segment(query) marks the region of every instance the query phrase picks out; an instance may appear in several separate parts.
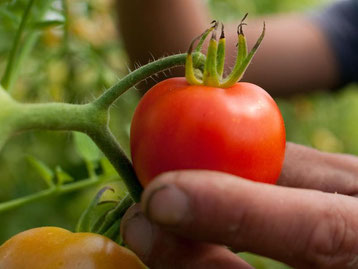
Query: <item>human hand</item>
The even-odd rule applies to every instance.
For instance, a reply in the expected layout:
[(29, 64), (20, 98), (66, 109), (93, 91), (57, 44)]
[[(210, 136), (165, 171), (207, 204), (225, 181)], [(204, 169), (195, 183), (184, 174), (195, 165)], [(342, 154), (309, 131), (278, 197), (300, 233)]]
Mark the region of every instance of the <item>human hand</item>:
[[(239, 251), (248, 251), (276, 259), (298, 268), (358, 268), (358, 201), (352, 197), (358, 193), (358, 159), (347, 155), (323, 153), (303, 146), (288, 144), (283, 171), (278, 183), (287, 187), (275, 186), (244, 180), (224, 173), (204, 171), (185, 171), (171, 172), (160, 175), (144, 192), (141, 205), (136, 205), (128, 211), (122, 222), (123, 237), (128, 246), (148, 265), (153, 268), (252, 268), (223, 245)], [(292, 187), (317, 189), (315, 190), (288, 188)]]

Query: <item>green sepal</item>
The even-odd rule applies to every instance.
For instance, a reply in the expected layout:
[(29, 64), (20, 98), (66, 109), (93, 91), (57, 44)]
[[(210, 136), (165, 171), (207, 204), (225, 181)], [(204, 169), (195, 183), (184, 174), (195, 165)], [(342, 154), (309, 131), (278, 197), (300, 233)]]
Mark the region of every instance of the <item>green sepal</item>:
[(185, 76), (188, 83), (192, 85), (202, 85), (203, 83), (201, 79), (197, 78), (196, 74), (194, 73), (196, 72), (193, 65), (193, 59), (191, 51), (190, 53), (188, 53), (186, 57), (185, 68)]
[(203, 81), (204, 85), (209, 86), (217, 87), (220, 83), (219, 78), (216, 67), (217, 65), (217, 50), (218, 44), (216, 39), (215, 38), (211, 38), (208, 49), (207, 53), (207, 57), (204, 69), (203, 77)]
[(199, 39), (198, 45), (197, 46), (194, 51), (195, 52), (200, 52), (204, 43), (204, 42), (208, 36), (212, 31), (216, 29), (217, 25), (217, 21), (213, 20), (211, 24), (214, 24), (211, 27), (206, 30), (205, 31), (202, 35), (198, 36), (194, 41), (198, 39)]
[(226, 39), (224, 33), (224, 24), (222, 24), (221, 35), (218, 43), (217, 54), (217, 73), (220, 79), (222, 78), (224, 70), (225, 59), (225, 55)]
[(82, 214), (79, 219), (76, 226), (76, 232), (92, 232), (92, 228), (95, 223), (111, 209), (115, 206), (114, 204), (106, 203), (100, 203), (101, 200), (105, 192), (109, 190), (113, 191), (114, 190), (109, 187), (105, 187), (98, 191), (98, 192), (93, 199), (89, 205), (86, 209)]
[(262, 32), (259, 38), (250, 52), (247, 56), (242, 62), (240, 66), (233, 69), (232, 73), (223, 82), (220, 86), (224, 88), (230, 87), (233, 85), (242, 78), (244, 74), (252, 59), (260, 45), (264, 37), (266, 28), (264, 22)]
[[(217, 22), (214, 20), (211, 27), (205, 30), (204, 33), (196, 37), (191, 43), (187, 53), (185, 64), (185, 77), (189, 84), (194, 85), (202, 85), (203, 83), (202, 79), (203, 75), (201, 71), (196, 69), (197, 68), (201, 69), (205, 69), (205, 64), (206, 60), (204, 55), (200, 52), (204, 43), (204, 42), (210, 33), (217, 28)], [(197, 45), (194, 50), (194, 45), (197, 40), (199, 40)], [(204, 61), (204, 65), (198, 67), (198, 62), (200, 65)], [(203, 57), (204, 59), (199, 59)]]
[(104, 221), (107, 214), (118, 205), (118, 201), (103, 201), (99, 203), (98, 203), (96, 207), (94, 209), (95, 214), (93, 215), (92, 224), (91, 222), (89, 231), (92, 232), (96, 233), (100, 228)]
[(131, 198), (129, 194), (127, 194), (114, 208), (107, 213), (102, 224), (98, 230), (96, 230), (96, 233), (103, 234), (105, 234), (118, 219), (121, 219), (129, 207), (134, 203), (132, 198)]
[(218, 24), (214, 20), (213, 32), (212, 37), (209, 43), (203, 74), (201, 79), (201, 73), (197, 74), (193, 66), (193, 60), (192, 55), (193, 45), (196, 40), (200, 38), (200, 46), (196, 47), (201, 50), (203, 39), (208, 35), (210, 28), (192, 42), (189, 48), (186, 59), (185, 69), (187, 82), (192, 85), (201, 85), (214, 87), (227, 88), (232, 86), (240, 80), (241, 80), (245, 72), (262, 41), (264, 37), (266, 28), (264, 23), (262, 32), (256, 43), (248, 54), (246, 39), (243, 32), (243, 26), (247, 24), (243, 21), (247, 18), (247, 14), (245, 14), (238, 27), (237, 34), (238, 32), (238, 51), (235, 65), (231, 73), (225, 78), (221, 78), (223, 77), (225, 61), (225, 44), (224, 27), (222, 24), (222, 33), (218, 43), (216, 39), (216, 29)]

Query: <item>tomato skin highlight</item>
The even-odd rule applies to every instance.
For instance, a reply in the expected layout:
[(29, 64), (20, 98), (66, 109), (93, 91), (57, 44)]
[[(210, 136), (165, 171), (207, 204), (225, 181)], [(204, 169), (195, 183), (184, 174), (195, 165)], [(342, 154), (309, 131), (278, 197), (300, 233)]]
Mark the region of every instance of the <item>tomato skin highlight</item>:
[(131, 151), (134, 168), (141, 183), (144, 187), (156, 176), (166, 171), (186, 169), (200, 169), (215, 170), (225, 172), (256, 181), (275, 184), (279, 176), (284, 159), (285, 145), (285, 130), (282, 116), (275, 102), (267, 92), (254, 84), (241, 82), (225, 89), (205, 86), (189, 85), (184, 78), (171, 78), (157, 84), (144, 95), (136, 109), (132, 122), (131, 131)]
[(120, 268), (137, 269), (141, 269), (146, 268), (136, 255), (129, 250), (117, 244), (111, 240), (101, 235), (89, 233), (72, 233), (64, 229), (53, 227), (42, 227), (25, 231), (14, 236), (4, 243), (0, 248), (0, 269), (69, 269), (67, 268), (75, 269), (116, 269)]

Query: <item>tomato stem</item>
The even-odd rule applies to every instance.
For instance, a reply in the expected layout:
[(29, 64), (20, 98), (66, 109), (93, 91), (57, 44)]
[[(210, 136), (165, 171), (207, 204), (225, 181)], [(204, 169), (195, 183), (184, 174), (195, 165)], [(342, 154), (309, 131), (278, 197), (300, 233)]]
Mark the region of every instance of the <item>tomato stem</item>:
[(102, 182), (102, 178), (96, 177), (98, 178), (91, 178), (59, 186), (54, 186), (45, 190), (32, 194), (22, 197), (14, 199), (10, 201), (0, 203), (0, 213), (7, 211), (13, 210), (26, 204), (46, 198), (60, 195), (66, 193), (72, 192), (78, 190), (88, 187), (96, 185)]
[[(182, 54), (173, 55), (163, 58), (157, 60), (141, 67), (135, 70), (122, 79), (106, 91), (99, 97), (93, 102), (99, 109), (107, 109), (125, 92), (130, 88), (134, 86), (141, 81), (146, 79), (152, 75), (157, 73), (177, 66), (181, 66), (185, 64), (187, 53)], [(205, 57), (200, 53), (195, 53), (193, 56), (193, 64), (198, 67), (200, 67), (203, 65)], [(197, 59), (197, 61), (194, 60)]]
[(132, 198), (135, 202), (139, 202), (141, 194), (143, 189), (138, 180), (131, 162), (125, 153), (107, 125), (99, 129), (94, 130), (87, 133), (105, 155), (119, 174), (123, 180)]

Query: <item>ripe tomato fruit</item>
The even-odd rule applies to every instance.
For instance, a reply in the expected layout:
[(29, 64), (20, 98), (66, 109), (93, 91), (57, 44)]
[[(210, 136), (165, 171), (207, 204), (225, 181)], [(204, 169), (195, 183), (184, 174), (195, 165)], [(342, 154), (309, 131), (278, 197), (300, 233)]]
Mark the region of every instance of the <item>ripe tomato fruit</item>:
[[(205, 169), (225, 172), (256, 181), (268, 183), (275, 183), (279, 176), (283, 163), (285, 148), (285, 131), (283, 119), (277, 105), (267, 92), (254, 84), (246, 83), (238, 83), (260, 45), (265, 35), (265, 23), (262, 32), (249, 54), (243, 30), (244, 23), (247, 13), (238, 26), (237, 30), (238, 38), (238, 55), (234, 68), (230, 74), (223, 78), (225, 54), (225, 39), (224, 28), (222, 24), (219, 43), (216, 38), (217, 34), (218, 22), (213, 21), (213, 25), (191, 43), (186, 57), (185, 70), (185, 78), (176, 78), (168, 79), (156, 85), (146, 93), (140, 102), (133, 117), (131, 129), (131, 151), (134, 168), (141, 183), (144, 187), (157, 175), (165, 171), (184, 169)], [(203, 70), (194, 70), (194, 62), (193, 51), (198, 52), (209, 33), (212, 33), (207, 50), (207, 55)], [(198, 40), (198, 45), (194, 50), (194, 43)]]
[(132, 122), (131, 131), (131, 151), (134, 168), (141, 183), (144, 187), (157, 175), (166, 171), (182, 169), (205, 169), (225, 172), (256, 181), (271, 183), (275, 183), (279, 176), (283, 163), (285, 148), (285, 131), (283, 119), (277, 105), (267, 92), (254, 84), (246, 83), (237, 83), (228, 88), (222, 88), (188, 84), (185, 78), (171, 78), (157, 84), (144, 95), (136, 109)]
[(101, 235), (89, 233), (72, 233), (66, 230), (55, 227), (43, 227), (25, 231), (16, 235), (4, 243), (0, 248), (0, 268), (3, 269), (96, 269), (116, 269), (120, 268), (137, 269), (141, 269), (146, 268), (135, 255), (129, 250), (120, 246), (111, 240)]

